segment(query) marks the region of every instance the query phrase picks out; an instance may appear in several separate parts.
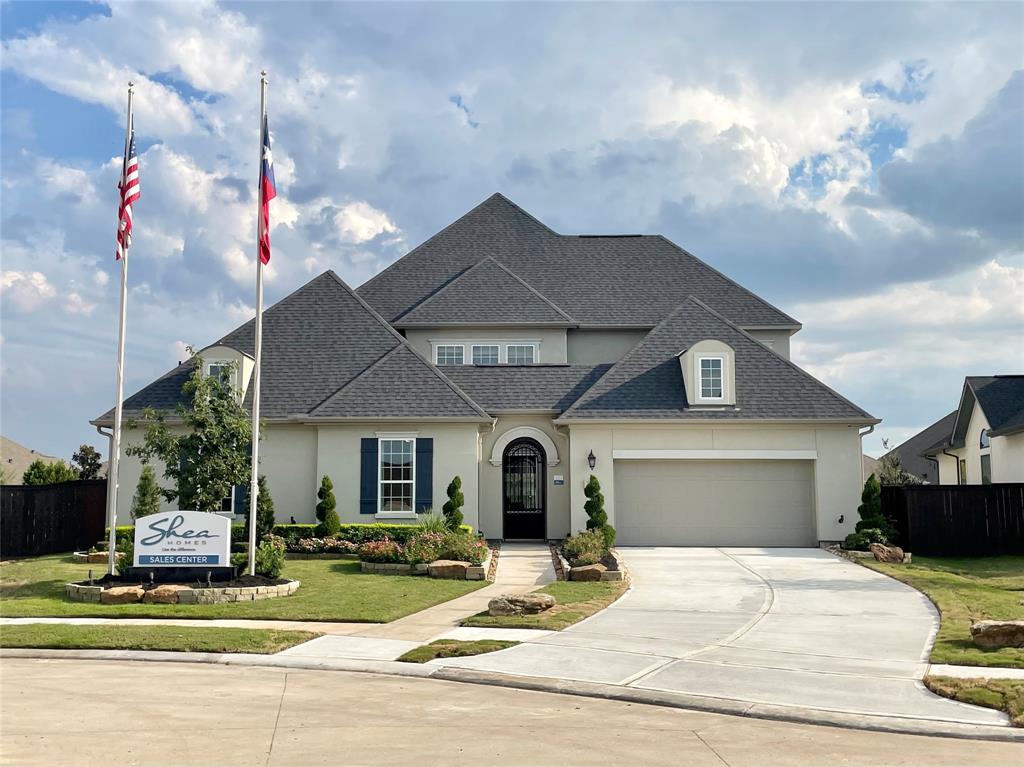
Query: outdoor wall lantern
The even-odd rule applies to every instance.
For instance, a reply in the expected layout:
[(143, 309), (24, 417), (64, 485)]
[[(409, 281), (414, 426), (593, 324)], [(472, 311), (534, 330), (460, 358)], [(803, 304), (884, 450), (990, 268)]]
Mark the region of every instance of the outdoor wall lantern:
[(595, 468), (597, 460), (593, 450), (590, 451), (587, 457), (588, 464), (591, 469)]

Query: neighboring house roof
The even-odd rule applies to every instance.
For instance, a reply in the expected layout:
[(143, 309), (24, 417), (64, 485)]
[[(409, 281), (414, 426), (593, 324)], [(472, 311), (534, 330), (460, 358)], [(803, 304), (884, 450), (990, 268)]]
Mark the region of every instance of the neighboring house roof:
[(13, 440), (6, 437), (0, 436), (0, 466), (3, 470), (5, 481), (11, 484), (20, 484), (24, 473), (34, 461), (41, 460), (45, 463), (55, 463), (61, 461), (62, 459), (37, 452), (20, 444)]
[(591, 365), (538, 364), (532, 365), (443, 366), (442, 370), (477, 402), (492, 414), (513, 411), (546, 411), (562, 413), (601, 377), (610, 368), (610, 364)]
[(974, 401), (978, 403), (988, 422), (990, 436), (1001, 436), (1024, 431), (1024, 375), (998, 375), (994, 376), (966, 376), (958, 417), (953, 429), (952, 444), (957, 447), (963, 445)]
[[(651, 419), (714, 420), (775, 419), (840, 420), (862, 423), (875, 423), (876, 419), (759, 342), (702, 302), (691, 297), (675, 310), (619, 361), (588, 391), (562, 415), (562, 419)], [(736, 405), (724, 408), (689, 408), (678, 358), (680, 352), (704, 339), (716, 339), (729, 345), (735, 354)]]
[(475, 326), (540, 324), (545, 325), (570, 326), (575, 324), (572, 318), (522, 280), (492, 258), (487, 257), (470, 267), (438, 291), (403, 315), (392, 324), (397, 327), (428, 326), (462, 324)]
[[(558, 234), (501, 195), (497, 193), (359, 287), (359, 293), (389, 321), (398, 321), (483, 259), (493, 258), (582, 326), (654, 327), (690, 295), (696, 296), (742, 327), (798, 328), (800, 323), (660, 235), (584, 236)], [(461, 322), (457, 310), (449, 319)], [(440, 319), (440, 305), (432, 318)]]
[(876, 459), (866, 454), (862, 454), (862, 462), (863, 474), (865, 478), (873, 474), (878, 476), (880, 469), (880, 464), (879, 459)]
[[(350, 409), (345, 416), (386, 417), (408, 412), (424, 413), (436, 418), (469, 418), (489, 420), (486, 412), (444, 378), (441, 373), (415, 350), (334, 273), (329, 270), (267, 309), (263, 316), (263, 342), (261, 366), (261, 416), (266, 418), (311, 417), (337, 417), (336, 403), (344, 402)], [(125, 401), (124, 418), (138, 418), (146, 406), (170, 411), (182, 400), (181, 387), (193, 370), (193, 361), (183, 363)], [(227, 346), (246, 354), (253, 355), (255, 320), (251, 320), (212, 344)], [(113, 418), (112, 409), (93, 422), (108, 425)], [(401, 349), (399, 366), (383, 358)], [(374, 381), (380, 389), (374, 392), (364, 384)], [(379, 376), (381, 368), (389, 372), (385, 383)], [(249, 409), (252, 393), (249, 389), (244, 404)], [(387, 397), (386, 407), (382, 407), (381, 397)]]
[(941, 451), (947, 445), (958, 411), (953, 411), (908, 439), (882, 456), (896, 455), (905, 471), (930, 483), (938, 483), (937, 470), (933, 462), (924, 457)]

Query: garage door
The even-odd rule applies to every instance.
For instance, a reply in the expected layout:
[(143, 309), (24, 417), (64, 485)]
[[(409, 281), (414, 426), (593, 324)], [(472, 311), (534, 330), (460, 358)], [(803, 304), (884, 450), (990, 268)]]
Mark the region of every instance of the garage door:
[(730, 546), (816, 546), (813, 507), (813, 462), (789, 460), (760, 461), (634, 460), (616, 460), (615, 465), (615, 525), (620, 545)]

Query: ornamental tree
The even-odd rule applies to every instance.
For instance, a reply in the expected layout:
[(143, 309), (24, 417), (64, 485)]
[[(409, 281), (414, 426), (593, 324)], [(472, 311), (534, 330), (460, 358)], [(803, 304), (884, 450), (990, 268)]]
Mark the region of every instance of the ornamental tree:
[(101, 457), (98, 451), (90, 445), (86, 444), (82, 444), (72, 457), (72, 464), (77, 467), (80, 479), (85, 480), (95, 479), (99, 478), (102, 465)]
[(200, 511), (219, 511), (224, 498), (229, 496), (234, 486), (247, 484), (251, 477), (251, 446), (252, 432), (250, 416), (242, 406), (240, 394), (231, 384), (229, 375), (205, 376), (202, 358), (196, 355), (193, 359), (194, 370), (181, 389), (189, 404), (180, 403), (176, 408), (176, 414), (184, 427), (184, 434), (173, 431), (167, 426), (167, 414), (147, 407), (143, 412), (143, 421), (146, 425), (142, 444), (127, 448), (125, 454), (140, 457), (144, 464), (156, 458), (164, 464), (164, 476), (174, 487), (161, 489), (161, 494), (169, 503), (177, 499), (179, 508)]
[(465, 501), (464, 495), (461, 490), (462, 482), (460, 476), (455, 476), (447, 488), (447, 493), (448, 501), (445, 502), (442, 508), (447, 527), (452, 532), (458, 531), (463, 522), (464, 518), (461, 509)]
[(35, 459), (24, 472), (22, 479), (22, 485), (44, 485), (79, 480), (79, 473), (63, 461), (46, 462), (40, 459)]
[(333, 484), (328, 474), (322, 477), (321, 485), (317, 493), (319, 501), (316, 505), (316, 517), (319, 522), (316, 531), (318, 537), (329, 537), (339, 534), (341, 527), (341, 523), (336, 511), (336, 501), (333, 491)]
[(131, 504), (130, 514), (133, 520), (159, 512), (160, 506), (160, 489), (157, 483), (155, 471), (151, 465), (144, 465)]
[[(264, 536), (273, 533), (275, 522), (275, 513), (274, 504), (268, 488), (265, 475), (259, 475), (258, 480), (258, 490), (256, 508), (256, 537), (257, 541), (263, 540)], [(245, 531), (245, 540), (249, 541), (249, 515), (247, 506), (246, 510), (244, 527)]]
[(587, 484), (584, 489), (584, 493), (587, 498), (584, 508), (588, 516), (586, 526), (588, 530), (598, 530), (604, 535), (606, 548), (611, 548), (614, 544), (616, 533), (614, 528), (608, 522), (607, 514), (604, 508), (604, 497), (601, 491), (600, 484), (596, 476), (591, 475)]

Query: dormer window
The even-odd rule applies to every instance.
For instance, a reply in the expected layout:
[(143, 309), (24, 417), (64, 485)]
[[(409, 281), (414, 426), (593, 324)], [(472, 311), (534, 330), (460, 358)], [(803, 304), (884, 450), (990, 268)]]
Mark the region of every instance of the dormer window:
[(219, 360), (221, 361), (212, 361), (207, 364), (207, 376), (215, 378), (224, 382), (230, 382), (232, 375), (232, 363), (228, 361)]
[(722, 400), (724, 391), (724, 356), (699, 356), (697, 358), (700, 392), (701, 399), (712, 400)]

